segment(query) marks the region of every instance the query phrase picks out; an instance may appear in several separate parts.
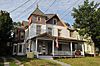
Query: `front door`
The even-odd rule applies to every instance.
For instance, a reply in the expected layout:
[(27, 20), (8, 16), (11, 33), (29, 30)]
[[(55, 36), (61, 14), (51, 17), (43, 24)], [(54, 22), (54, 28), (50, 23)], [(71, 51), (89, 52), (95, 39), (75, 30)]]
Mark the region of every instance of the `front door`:
[(39, 39), (38, 45), (38, 49), (39, 55), (51, 55), (52, 50), (51, 46), (52, 48), (51, 44), (52, 46), (51, 41), (46, 41), (48, 40), (44, 41), (46, 40), (42, 41), (44, 40), (40, 41)]

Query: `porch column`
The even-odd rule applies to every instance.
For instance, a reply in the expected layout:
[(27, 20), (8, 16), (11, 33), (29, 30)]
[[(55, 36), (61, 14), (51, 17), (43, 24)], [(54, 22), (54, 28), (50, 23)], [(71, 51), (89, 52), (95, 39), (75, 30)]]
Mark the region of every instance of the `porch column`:
[(37, 46), (37, 43), (38, 39), (36, 39), (36, 46), (35, 50), (37, 58), (38, 58)]
[(84, 57), (85, 55), (84, 46), (84, 42), (82, 45), (82, 51)]
[(36, 47), (35, 51), (37, 52), (37, 38), (36, 41)]
[(54, 57), (54, 39), (52, 42), (52, 54)]
[(73, 52), (72, 47), (72, 42), (70, 42), (71, 53), (71, 57), (73, 55), (72, 50)]
[(22, 45), (22, 52), (24, 55), (23, 49), (24, 51), (24, 44), (20, 44)]
[(28, 51), (29, 53), (31, 48), (30, 45), (31, 47), (30, 43), (31, 45), (31, 40), (29, 40), (28, 45)]
[(19, 53), (19, 43), (16, 45), (18, 46), (17, 49), (17, 56)]

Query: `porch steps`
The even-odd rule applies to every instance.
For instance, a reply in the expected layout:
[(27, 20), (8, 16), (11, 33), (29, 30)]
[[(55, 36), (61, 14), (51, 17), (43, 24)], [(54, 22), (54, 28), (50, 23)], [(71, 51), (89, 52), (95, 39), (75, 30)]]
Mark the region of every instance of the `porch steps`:
[(42, 59), (53, 59), (53, 57), (51, 56), (40, 56), (37, 58)]

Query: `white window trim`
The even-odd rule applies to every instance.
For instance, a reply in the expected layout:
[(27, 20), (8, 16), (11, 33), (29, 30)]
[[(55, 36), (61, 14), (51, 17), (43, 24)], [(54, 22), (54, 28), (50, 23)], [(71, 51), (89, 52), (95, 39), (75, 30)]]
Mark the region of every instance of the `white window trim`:
[[(55, 17), (53, 20), (53, 25), (57, 25), (57, 19)], [(56, 24), (54, 24), (54, 19), (56, 22)]]
[[(42, 17), (38, 16), (37, 17), (37, 21), (41, 22), (41, 18)], [(39, 21), (38, 19), (39, 17), (40, 19)]]

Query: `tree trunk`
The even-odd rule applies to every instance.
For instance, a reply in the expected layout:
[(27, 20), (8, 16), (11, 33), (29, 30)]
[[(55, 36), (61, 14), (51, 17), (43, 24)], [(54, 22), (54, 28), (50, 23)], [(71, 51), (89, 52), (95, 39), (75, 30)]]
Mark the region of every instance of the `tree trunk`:
[(96, 42), (96, 37), (92, 36), (91, 38), (93, 42), (94, 46), (94, 57), (96, 57), (96, 46), (97, 40)]

